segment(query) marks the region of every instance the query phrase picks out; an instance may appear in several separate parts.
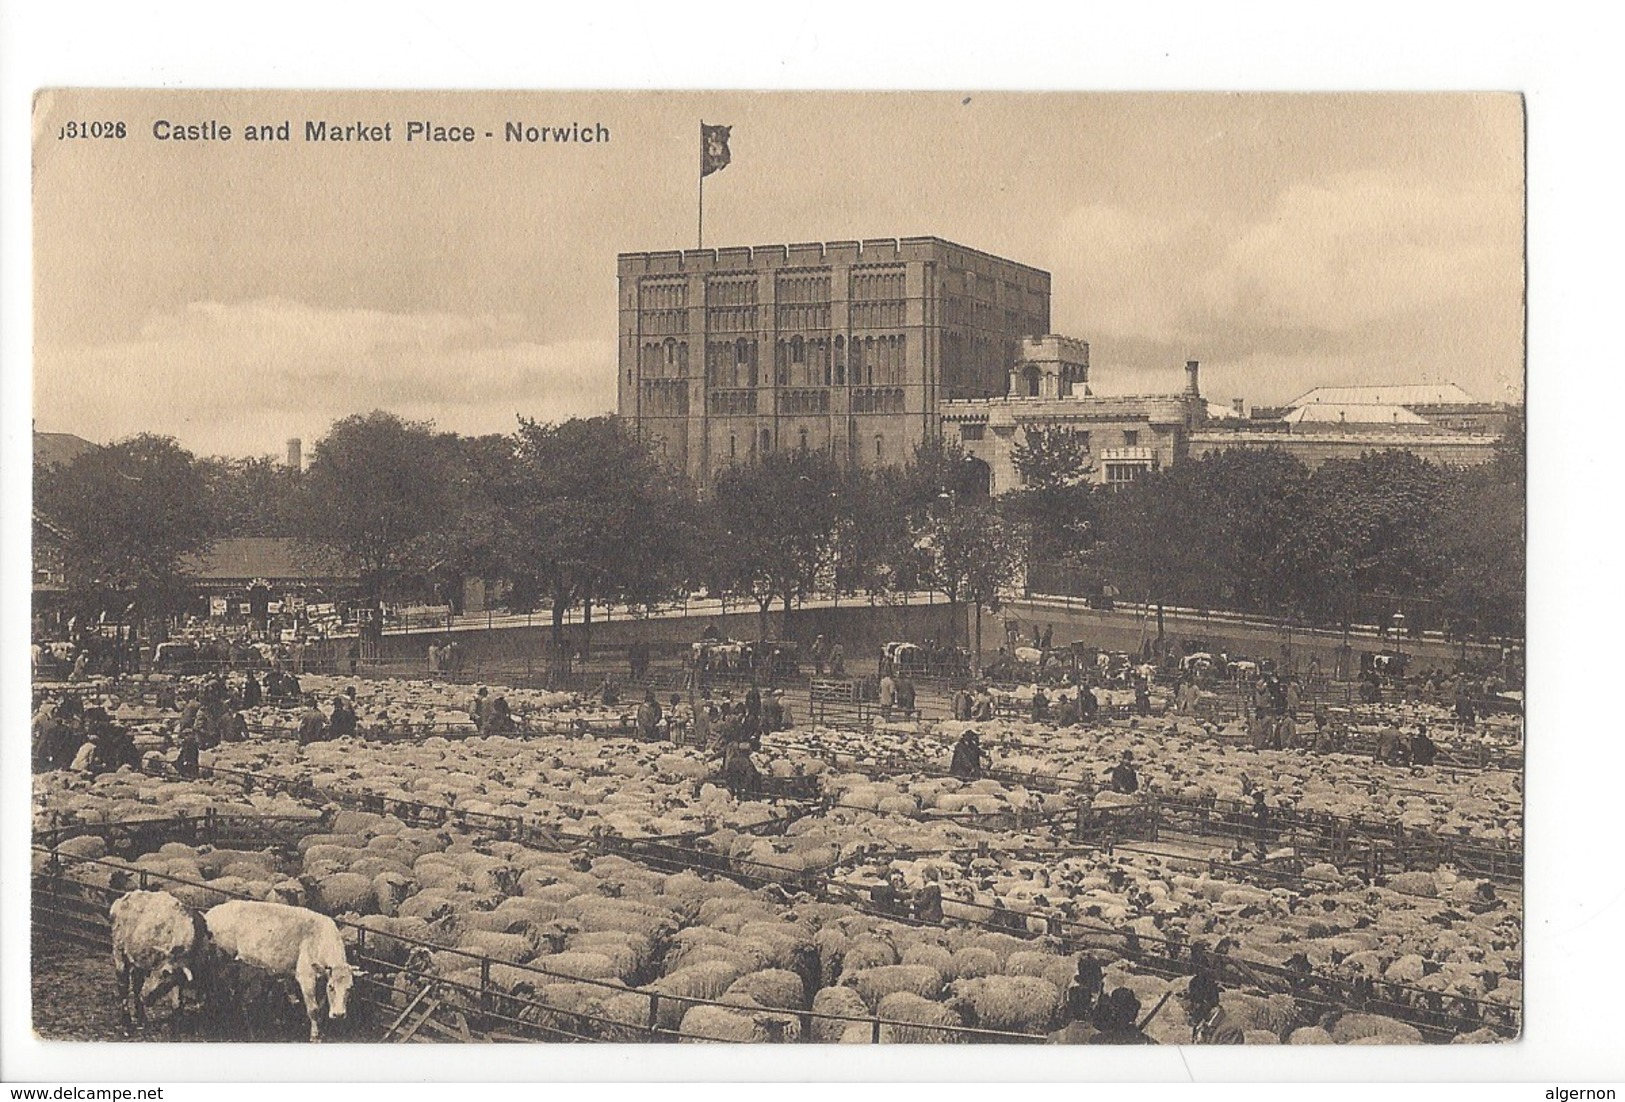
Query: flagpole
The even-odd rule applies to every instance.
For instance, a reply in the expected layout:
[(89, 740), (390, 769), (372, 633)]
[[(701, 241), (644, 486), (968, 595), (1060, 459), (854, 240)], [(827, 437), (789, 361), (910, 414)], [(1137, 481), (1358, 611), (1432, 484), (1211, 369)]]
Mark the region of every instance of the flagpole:
[(699, 189), (697, 249), (703, 250), (703, 196), (706, 160), (705, 125), (702, 118), (701, 123), (701, 159), (698, 188)]

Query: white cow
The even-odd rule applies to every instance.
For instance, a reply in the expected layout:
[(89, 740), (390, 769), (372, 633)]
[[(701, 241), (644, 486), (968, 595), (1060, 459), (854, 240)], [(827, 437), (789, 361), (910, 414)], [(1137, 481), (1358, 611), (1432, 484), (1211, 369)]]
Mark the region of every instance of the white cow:
[(324, 1000), (327, 1019), (340, 1019), (345, 1016), (347, 999), (357, 971), (349, 965), (339, 930), (332, 919), (307, 909), (274, 902), (235, 900), (213, 907), (204, 916), (209, 934), (224, 955), (278, 976), (292, 977), (298, 984), (310, 1025), (310, 1040), (319, 1042)]
[(121, 1014), (127, 1026), (145, 1020), (145, 1007), (166, 993), (171, 995), (171, 1005), (176, 1012), (180, 1009), (183, 984), (194, 983), (209, 938), (201, 916), (166, 892), (134, 891), (122, 896), (111, 905), (113, 969), (119, 988)]

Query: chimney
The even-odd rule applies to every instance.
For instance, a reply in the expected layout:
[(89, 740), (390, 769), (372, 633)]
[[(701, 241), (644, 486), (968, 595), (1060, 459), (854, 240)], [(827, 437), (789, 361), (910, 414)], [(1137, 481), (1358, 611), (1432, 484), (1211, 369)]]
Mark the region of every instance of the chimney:
[(1199, 361), (1191, 360), (1186, 363), (1185, 369), (1187, 374), (1186, 393), (1194, 397), (1200, 395), (1199, 384)]
[(1232, 407), (1233, 411), (1238, 418), (1245, 418), (1245, 403), (1244, 399), (1240, 397), (1232, 398)]
[(296, 472), (302, 471), (302, 440), (298, 437), (287, 439), (287, 467)]

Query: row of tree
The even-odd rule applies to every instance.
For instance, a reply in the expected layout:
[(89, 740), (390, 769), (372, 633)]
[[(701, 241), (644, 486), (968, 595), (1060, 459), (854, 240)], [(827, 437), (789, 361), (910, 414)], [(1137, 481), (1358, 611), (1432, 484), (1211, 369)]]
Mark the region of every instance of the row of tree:
[(268, 460), (195, 459), (170, 439), (141, 436), (87, 453), (66, 466), (36, 471), (36, 512), (57, 542), (76, 611), (165, 615), (183, 607), (188, 560), (223, 536), (296, 536), (312, 557), (335, 559), (359, 576), (365, 601), (435, 598), (457, 604), (466, 577), (504, 580), (510, 608), (550, 612), (558, 641), (567, 612), (613, 604), (648, 606), (701, 590), (756, 604), (766, 636), (775, 607), (786, 617), (812, 593), (898, 594), (930, 587), (978, 611), (997, 608), (1001, 593), (1062, 570), (1152, 602), (1265, 613), (1326, 625), (1362, 618), (1374, 601), (1437, 607), (1461, 630), (1518, 636), (1523, 624), (1523, 464), (1520, 436), (1493, 465), (1466, 471), (1442, 468), (1394, 451), (1308, 469), (1282, 452), (1229, 452), (1155, 472), (1113, 493), (1090, 483), (1082, 443), (1065, 432), (1035, 435), (1016, 451), (1023, 488), (988, 501), (972, 465), (954, 445), (927, 444), (903, 468), (844, 470), (820, 452), (785, 450), (723, 472), (703, 498), (665, 468), (618, 418), (604, 417), (548, 424), (522, 419), (514, 434), (464, 437), (376, 411), (336, 422), (302, 474)]

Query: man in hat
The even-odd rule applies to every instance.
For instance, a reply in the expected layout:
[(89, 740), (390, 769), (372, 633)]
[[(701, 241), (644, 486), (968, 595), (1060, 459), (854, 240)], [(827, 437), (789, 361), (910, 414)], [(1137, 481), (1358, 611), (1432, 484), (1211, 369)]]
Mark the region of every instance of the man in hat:
[(991, 766), (991, 758), (980, 746), (978, 733), (973, 729), (967, 729), (961, 736), (954, 749), (950, 767), (951, 776), (963, 780), (974, 780), (981, 777), (984, 765)]
[(1124, 749), (1120, 760), (1112, 769), (1110, 775), (1110, 786), (1112, 790), (1121, 794), (1132, 795), (1137, 791), (1139, 784), (1137, 772), (1133, 764), (1133, 751)]
[(942, 896), (939, 871), (933, 867), (927, 867), (924, 872), (924, 882), (915, 894), (913, 902), (914, 917), (921, 922), (935, 924), (941, 923), (944, 917)]
[(298, 744), (304, 746), (327, 739), (327, 718), (318, 707), (314, 693), (306, 696), (306, 709), (301, 717), (298, 735)]
[(652, 689), (646, 689), (644, 699), (636, 710), (636, 723), (640, 738), (646, 741), (653, 741), (657, 738), (662, 718), (662, 710)]
[(1192, 1043), (1204, 1045), (1237, 1045), (1246, 1042), (1242, 1028), (1230, 1018), (1220, 1004), (1220, 987), (1213, 975), (1206, 971), (1200, 971), (1193, 978), (1182, 996), (1188, 1016), (1192, 1023)]
[(1102, 1000), (1096, 1019), (1100, 1034), (1091, 1043), (1120, 1045), (1127, 1044), (1156, 1044), (1153, 1040), (1140, 1029), (1139, 1018), (1141, 1007), (1138, 997), (1128, 987), (1118, 987)]

